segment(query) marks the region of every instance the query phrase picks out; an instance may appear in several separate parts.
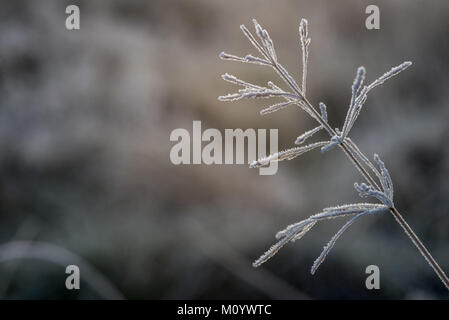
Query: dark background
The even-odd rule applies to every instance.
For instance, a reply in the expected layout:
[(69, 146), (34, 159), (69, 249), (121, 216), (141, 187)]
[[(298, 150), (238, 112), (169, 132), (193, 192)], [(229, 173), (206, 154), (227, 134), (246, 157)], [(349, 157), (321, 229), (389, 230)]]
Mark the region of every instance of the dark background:
[[(70, 298), (221, 299), (225, 298), (414, 299), (448, 299), (449, 294), (389, 213), (363, 218), (343, 235), (315, 276), (310, 276), (310, 266), (343, 221), (338, 219), (317, 225), (304, 239), (287, 246), (263, 267), (254, 270), (250, 264), (273, 243), (275, 232), (328, 206), (359, 201), (352, 184), (362, 179), (341, 152), (313, 152), (293, 161), (279, 163), (278, 174), (264, 177), (244, 165), (173, 165), (169, 159), (171, 131), (179, 127), (192, 131), (192, 120), (201, 120), (204, 128), (279, 128), (280, 149), (291, 147), (297, 135), (315, 125), (296, 107), (263, 117), (258, 112), (268, 101), (218, 102), (216, 97), (235, 89), (220, 79), (220, 74), (227, 72), (261, 84), (277, 76), (262, 67), (220, 61), (217, 55), (223, 50), (237, 55), (256, 54), (238, 29), (242, 22), (251, 28), (251, 18), (257, 18), (273, 37), (279, 59), (297, 80), (300, 73), (298, 27), (301, 17), (309, 19), (311, 42), (308, 91), (310, 101), (327, 103), (331, 126), (342, 126), (357, 66), (366, 66), (368, 82), (407, 59), (415, 62), (406, 72), (373, 91), (350, 135), (367, 155), (379, 153), (393, 176), (396, 206), (445, 270), (449, 271), (449, 204), (449, 110), (447, 106), (449, 75), (449, 1), (238, 1), (182, 0), (0, 1), (0, 243), (0, 298)], [(81, 291), (65, 290), (65, 265), (73, 263), (81, 266)], [(76, 3), (81, 8), (81, 30), (65, 30), (65, 6)], [(377, 4), (381, 10), (380, 30), (365, 29), (366, 5)], [(365, 289), (365, 267), (371, 264), (379, 265), (381, 290)]]

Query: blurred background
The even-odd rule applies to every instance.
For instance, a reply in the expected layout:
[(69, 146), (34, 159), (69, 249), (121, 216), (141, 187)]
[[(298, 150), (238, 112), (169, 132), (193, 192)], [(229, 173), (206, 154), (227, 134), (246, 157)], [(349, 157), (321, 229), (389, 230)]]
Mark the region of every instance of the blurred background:
[[(449, 294), (389, 213), (363, 218), (344, 234), (314, 277), (309, 267), (344, 220), (322, 222), (300, 241), (289, 244), (264, 266), (255, 270), (250, 264), (274, 242), (275, 232), (328, 206), (360, 201), (352, 185), (362, 179), (341, 152), (312, 152), (292, 161), (281, 162), (276, 176), (261, 176), (246, 165), (173, 165), (170, 161), (170, 132), (179, 127), (192, 132), (192, 120), (201, 120), (203, 128), (254, 128), (279, 129), (279, 149), (290, 148), (298, 135), (316, 124), (294, 106), (262, 118), (258, 113), (269, 101), (218, 102), (217, 96), (236, 90), (219, 77), (225, 72), (262, 84), (271, 79), (280, 84), (274, 73), (262, 67), (218, 60), (221, 50), (242, 56), (255, 51), (240, 32), (239, 24), (250, 26), (254, 17), (272, 34), (280, 61), (297, 80), (300, 74), (299, 20), (307, 17), (311, 42), (309, 62), (308, 95), (312, 103), (326, 102), (332, 127), (342, 126), (350, 97), (350, 89), (357, 66), (365, 65), (369, 82), (406, 59), (415, 62), (406, 72), (373, 91), (350, 136), (368, 156), (378, 152), (393, 175), (396, 206), (445, 270), (449, 273), (449, 149), (448, 145), (449, 53), (449, 1), (276, 1), (182, 0), (1, 1), (0, 13), (0, 297), (4, 299), (226, 299), (448, 299)], [(68, 32), (65, 27), (65, 7), (71, 3), (81, 7), (81, 30)], [(81, 267), (81, 290), (65, 289), (65, 265), (76, 264)], [(380, 7), (380, 30), (365, 29), (365, 7), (371, 3)], [(372, 263), (380, 267), (380, 290), (365, 289), (365, 268)]]

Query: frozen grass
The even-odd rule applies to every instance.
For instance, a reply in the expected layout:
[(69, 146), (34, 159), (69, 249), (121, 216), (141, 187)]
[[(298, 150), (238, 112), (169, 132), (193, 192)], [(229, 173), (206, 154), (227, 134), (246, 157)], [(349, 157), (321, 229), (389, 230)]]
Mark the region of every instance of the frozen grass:
[(311, 272), (313, 275), (345, 230), (361, 217), (370, 214), (375, 214), (389, 211), (412, 241), (446, 287), (449, 290), (449, 279), (435, 260), (395, 207), (393, 199), (393, 183), (386, 167), (377, 154), (373, 156), (378, 168), (361, 152), (359, 148), (350, 138), (349, 134), (366, 101), (371, 90), (408, 68), (412, 64), (409, 60), (392, 68), (370, 84), (364, 86), (366, 71), (363, 66), (359, 67), (351, 88), (352, 94), (345, 120), (341, 128), (331, 128), (328, 121), (325, 103), (319, 102), (319, 111), (310, 103), (306, 96), (307, 65), (311, 40), (309, 36), (307, 19), (302, 19), (299, 28), (299, 32), (302, 55), (302, 77), (300, 86), (279, 62), (276, 53), (273, 42), (267, 31), (255, 19), (253, 21), (257, 38), (243, 25), (239, 27), (261, 56), (248, 55), (241, 57), (223, 52), (219, 55), (221, 59), (272, 67), (289, 88), (287, 92), (270, 81), (264, 86), (255, 85), (228, 74), (222, 76), (224, 80), (242, 87), (237, 92), (218, 97), (222, 101), (232, 101), (253, 98), (281, 98), (285, 101), (264, 108), (260, 113), (264, 115), (281, 110), (291, 105), (297, 105), (317, 122), (318, 126), (298, 136), (294, 144), (300, 145), (317, 133), (323, 130), (329, 134), (330, 140), (320, 141), (282, 151), (257, 160), (249, 165), (253, 168), (269, 165), (273, 161), (290, 160), (315, 149), (320, 148), (323, 153), (338, 146), (342, 150), (365, 179), (364, 183), (355, 183), (354, 187), (362, 198), (375, 198), (379, 203), (364, 203), (348, 204), (329, 208), (300, 222), (291, 225), (276, 234), (278, 241), (258, 259), (252, 264), (256, 267), (260, 266), (273, 256), (288, 242), (297, 240), (304, 236), (318, 221), (345, 216), (350, 218), (332, 238), (312, 266)]

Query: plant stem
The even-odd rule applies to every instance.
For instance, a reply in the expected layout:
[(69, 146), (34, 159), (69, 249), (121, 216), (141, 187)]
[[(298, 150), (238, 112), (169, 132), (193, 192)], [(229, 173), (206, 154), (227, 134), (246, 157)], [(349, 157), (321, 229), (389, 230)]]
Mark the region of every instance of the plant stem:
[(427, 249), (402, 216), (395, 207), (391, 207), (390, 211), (398, 223), (409, 237), (413, 243), (418, 249), (446, 287), (449, 291), (449, 279), (445, 273)]
[[(390, 211), (397, 222), (403, 229), (410, 239), (438, 276), (447, 289), (449, 290), (449, 279), (445, 273), (409, 225), (395, 207), (390, 207)], [(284, 75), (282, 71), (278, 66), (276, 62), (272, 64), (282, 78), (301, 99), (298, 103), (303, 102), (314, 114), (317, 121), (321, 124), (331, 137), (335, 136), (337, 134), (333, 128), (326, 122), (306, 98), (296, 87), (289, 78)], [(359, 170), (367, 182), (377, 189), (379, 189), (378, 185), (365, 168), (349, 149), (344, 139), (339, 145), (347, 156)]]

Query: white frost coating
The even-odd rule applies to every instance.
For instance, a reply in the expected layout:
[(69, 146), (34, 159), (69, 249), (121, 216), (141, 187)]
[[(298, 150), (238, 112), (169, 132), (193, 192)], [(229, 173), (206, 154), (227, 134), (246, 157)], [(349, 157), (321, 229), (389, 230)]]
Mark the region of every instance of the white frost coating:
[(316, 133), (323, 129), (323, 126), (321, 125), (317, 127), (315, 127), (315, 128), (308, 131), (307, 131), (301, 135), (297, 137), (296, 141), (295, 139), (295, 144), (299, 145), (303, 143), (309, 138), (311, 137)]
[(298, 98), (298, 96), (294, 94), (287, 92), (272, 90), (265, 88), (261, 89), (263, 90), (239, 90), (239, 92), (241, 92), (243, 98), (249, 99), (250, 98), (266, 98), (277, 97), (282, 96), (280, 97)]
[(363, 67), (359, 67), (357, 74), (352, 87), (352, 94), (351, 101), (346, 117), (342, 131), (343, 131), (343, 137), (346, 137), (354, 124), (363, 106), (367, 99), (367, 94), (373, 89), (378, 86), (382, 84), (387, 80), (395, 76), (406, 69), (412, 64), (409, 60), (399, 65), (392, 68), (387, 72), (373, 82), (369, 86), (364, 86), (362, 90), (358, 93), (361, 86), (363, 82), (366, 72)]
[(406, 61), (399, 65), (391, 68), (388, 72), (384, 73), (381, 77), (378, 78), (368, 86), (368, 92), (377, 86), (378, 86), (382, 84), (387, 80), (395, 76), (409, 67), (413, 63), (410, 61)]
[(392, 209), (393, 205), (393, 204), (391, 200), (385, 193), (373, 188), (373, 187), (364, 183), (358, 184), (359, 183), (354, 183), (354, 185), (355, 189), (359, 192), (359, 196), (363, 198), (369, 197), (373, 197), (377, 199), (385, 205)]
[(343, 141), (341, 137), (337, 135), (336, 135), (332, 137), (328, 144), (324, 146), (321, 148), (321, 152), (323, 153), (332, 149)]
[(272, 113), (285, 108), (292, 104), (292, 102), (288, 101), (284, 102), (278, 103), (272, 105), (267, 108), (261, 110), (260, 113), (261, 115), (265, 115), (271, 113)]
[(245, 62), (244, 58), (233, 55), (223, 52), (222, 51), (219, 55), (220, 59), (224, 60), (228, 60), (241, 62)]
[(367, 210), (375, 208), (383, 207), (384, 205), (379, 204), (367, 203), (358, 203), (354, 204), (346, 204), (332, 207), (328, 207), (323, 209), (323, 212), (328, 212), (338, 210), (352, 210), (356, 209)]
[(356, 100), (358, 92), (359, 92), (365, 78), (366, 72), (365, 68), (362, 66), (360, 66), (357, 71), (356, 76), (353, 82), (351, 89), (352, 89), (352, 93), (350, 103), (346, 117), (344, 123), (342, 130), (344, 134), (345, 137), (347, 133), (347, 130), (353, 110)]
[(390, 175), (385, 165), (382, 160), (381, 160), (377, 154), (374, 154), (374, 158), (378, 165), (381, 170), (382, 178), (382, 184), (385, 192), (387, 193), (390, 200), (393, 201), (394, 191), (392, 180)]
[(265, 53), (263, 49), (257, 41), (252, 34), (246, 27), (244, 24), (240, 25), (240, 28), (244, 34), (248, 39), (253, 46), (266, 58), (268, 59), (268, 57), (266, 53)]
[(226, 73), (222, 75), (222, 79), (228, 82), (232, 83), (249, 88), (258, 89), (262, 89), (262, 87), (257, 85), (252, 84), (237, 78), (237, 77), (234, 76)]
[(335, 234), (324, 248), (320, 255), (315, 261), (311, 269), (311, 274), (313, 275), (321, 264), (323, 262), (330, 251), (334, 246), (339, 237), (358, 219), (364, 215), (368, 214), (372, 214), (384, 212), (385, 211), (389, 209), (387, 207), (383, 207), (381, 208), (377, 208), (369, 210), (363, 212), (358, 214), (350, 220)]
[[(268, 33), (256, 20), (253, 20), (257, 38), (243, 25), (239, 26), (243, 33), (260, 54), (260, 56), (246, 55), (244, 58), (226, 53), (220, 53), (220, 59), (270, 66), (281, 78), (291, 91), (285, 91), (270, 81), (267, 88), (241, 80), (234, 76), (227, 74), (223, 75), (224, 80), (243, 87), (238, 92), (219, 97), (223, 101), (231, 101), (252, 98), (283, 98), (283, 102), (274, 104), (262, 110), (260, 114), (266, 114), (277, 111), (291, 104), (296, 104), (310, 116), (318, 122), (318, 126), (304, 133), (297, 138), (296, 143), (301, 144), (323, 128), (331, 136), (330, 141), (322, 141), (281, 151), (251, 163), (250, 167), (257, 167), (269, 165), (273, 161), (291, 160), (306, 152), (319, 148), (324, 152), (336, 146), (343, 150), (368, 183), (354, 184), (361, 197), (373, 197), (380, 201), (380, 204), (364, 203), (348, 204), (326, 208), (321, 212), (312, 216), (277, 233), (278, 242), (254, 262), (254, 266), (258, 266), (265, 262), (287, 243), (301, 238), (319, 221), (339, 217), (352, 216), (351, 220), (344, 225), (331, 240), (312, 267), (312, 274), (322, 262), (340, 235), (357, 219), (366, 214), (381, 212), (394, 209), (393, 200), (393, 186), (390, 175), (383, 162), (375, 154), (374, 159), (380, 169), (379, 171), (351, 140), (348, 135), (358, 117), (370, 91), (407, 68), (412, 63), (407, 61), (391, 69), (369, 85), (364, 85), (366, 72), (363, 66), (359, 67), (352, 85), (351, 99), (344, 123), (340, 130), (334, 130), (329, 126), (326, 107), (324, 103), (319, 104), (320, 110), (316, 110), (305, 97), (308, 72), (307, 68), (310, 42), (307, 20), (301, 19), (299, 30), (302, 58), (302, 76), (301, 87), (278, 61), (273, 42)], [(376, 175), (381, 185), (380, 188), (370, 174)], [(431, 265), (441, 278), (441, 274), (428, 259)], [(424, 251), (420, 251), (427, 260), (429, 255)], [(398, 221), (403, 227), (402, 222)]]
[(301, 239), (306, 233), (310, 231), (310, 229), (318, 222), (316, 221), (312, 221), (311, 223), (305, 226), (301, 232), (299, 232), (296, 234), (294, 236), (291, 240), (293, 242)]
[[(290, 225), (276, 234), (276, 237), (279, 241), (263, 254), (253, 264), (254, 267), (258, 267), (277, 253), (279, 249), (289, 242), (301, 239), (318, 221), (328, 219), (339, 217), (344, 217), (348, 215), (358, 215), (353, 218), (351, 224), (357, 217), (365, 214), (382, 212), (388, 210), (388, 207), (384, 205), (365, 203), (359, 203), (357, 204), (352, 204), (339, 206), (325, 209), (326, 211), (310, 216), (308, 219)], [(323, 261), (328, 252), (338, 238), (350, 225), (348, 222), (332, 239), (330, 243), (332, 245), (327, 247), (320, 256), (322, 259), (316, 267)]]
[(320, 102), (319, 104), (321, 113), (321, 115), (323, 119), (326, 123), (328, 122), (327, 109), (326, 105), (324, 103)]
[(344, 139), (354, 155), (369, 167), (370, 170), (377, 176), (380, 181), (382, 180), (382, 177), (378, 170), (376, 169), (369, 159), (365, 156), (354, 142), (348, 137)]
[(273, 42), (270, 37), (267, 31), (261, 27), (259, 23), (254, 18), (253, 21), (257, 35), (260, 39), (265, 52), (272, 62), (273, 62), (277, 61), (277, 57), (275, 51)]
[(289, 225), (284, 229), (276, 233), (275, 237), (276, 239), (280, 239), (291, 234), (292, 233), (297, 233), (297, 232), (302, 230), (305, 226), (313, 222), (312, 221), (311, 219), (306, 219), (299, 222)]
[(310, 44), (311, 40), (308, 36), (308, 21), (305, 19), (301, 19), (299, 30), (300, 40), (302, 55), (302, 87), (301, 87), (303, 95), (306, 96), (306, 88), (307, 72), (307, 68), (309, 52), (308, 48)]
[(235, 94), (228, 94), (223, 96), (219, 96), (218, 99), (220, 101), (230, 101), (228, 102), (239, 100), (242, 98), (242, 95), (238, 93), (233, 93)]
[(351, 104), (352, 106), (355, 101), (355, 97), (356, 98), (358, 93), (360, 89), (363, 84), (365, 78), (366, 72), (365, 68), (362, 66), (360, 66), (357, 71), (357, 73), (353, 83), (352, 88)]
[(301, 96), (304, 97), (304, 95), (302, 91), (294, 79), (281, 64), (277, 63), (276, 62), (277, 69), (274, 70), (282, 77), (285, 77), (288, 81), (288, 85), (300, 92)]
[(250, 168), (257, 168), (263, 166), (269, 165), (271, 162), (276, 161), (291, 160), (309, 151), (327, 144), (329, 142), (318, 142), (314, 143), (304, 146), (293, 148), (281, 151), (260, 159), (254, 161), (250, 164)]
[(263, 115), (264, 115), (275, 112), (284, 108), (292, 104), (293, 103), (289, 101), (285, 101), (287, 102), (284, 102), (272, 105), (260, 111), (260, 114)]
[(251, 63), (253, 63), (263, 65), (270, 65), (272, 64), (268, 61), (261, 58), (255, 57), (251, 55), (246, 55), (245, 57), (245, 61)]
[(264, 263), (273, 256), (286, 244), (290, 241), (293, 236), (292, 234), (290, 237), (285, 237), (281, 239), (281, 240), (270, 247), (263, 255), (253, 263), (253, 267), (257, 267), (263, 264)]

